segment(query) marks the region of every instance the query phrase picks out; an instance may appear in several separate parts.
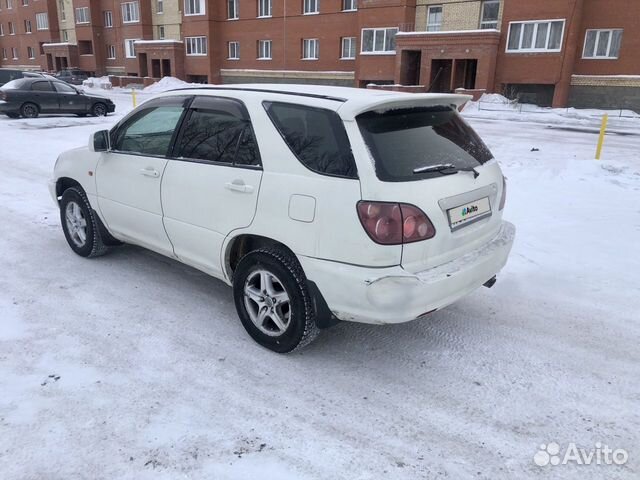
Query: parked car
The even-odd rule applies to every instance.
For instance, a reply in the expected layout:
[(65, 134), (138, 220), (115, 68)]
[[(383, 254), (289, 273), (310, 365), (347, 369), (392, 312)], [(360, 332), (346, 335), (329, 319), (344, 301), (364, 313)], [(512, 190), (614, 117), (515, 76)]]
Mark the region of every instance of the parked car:
[(25, 71), (14, 69), (0, 68), (0, 87), (14, 79), (27, 78), (42, 78), (49, 77), (49, 79), (54, 78), (42, 72)]
[(57, 79), (73, 85), (82, 85), (83, 81), (89, 78), (88, 72), (77, 69), (67, 69), (58, 72), (55, 76)]
[(136, 244), (195, 267), (231, 285), (238, 314), (247, 332), (260, 344), (276, 352), (287, 352), (310, 343), (320, 331), (339, 320), (381, 324), (399, 323), (419, 319), (458, 300), (482, 285), (490, 287), (509, 256), (516, 228), (502, 219), (506, 193), (505, 179), (492, 153), (456, 110), (469, 96), (395, 93), (346, 88), (282, 85), (184, 88), (165, 93), (140, 105), (110, 130), (92, 134), (87, 147), (60, 154), (49, 189), (60, 209), (62, 228), (70, 248), (81, 257), (96, 257), (121, 242)]
[(21, 116), (28, 118), (34, 118), (43, 113), (67, 113), (82, 116), (90, 115), (97, 116), (104, 116), (115, 111), (115, 104), (108, 98), (96, 95), (88, 95), (61, 81), (53, 81), (42, 77), (40, 78), (24, 78), (11, 81), (0, 88), (0, 112), (12, 118), (17, 118)]

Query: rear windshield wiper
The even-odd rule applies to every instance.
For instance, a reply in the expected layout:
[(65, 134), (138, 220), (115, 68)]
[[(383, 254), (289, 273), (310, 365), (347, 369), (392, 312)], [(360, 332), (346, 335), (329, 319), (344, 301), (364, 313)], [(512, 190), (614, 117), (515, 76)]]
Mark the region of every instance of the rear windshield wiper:
[(417, 174), (433, 172), (438, 172), (447, 175), (455, 174), (461, 171), (473, 172), (475, 178), (479, 177), (479, 172), (473, 167), (458, 167), (450, 163), (445, 164), (439, 164), (417, 168), (413, 170), (413, 174)]

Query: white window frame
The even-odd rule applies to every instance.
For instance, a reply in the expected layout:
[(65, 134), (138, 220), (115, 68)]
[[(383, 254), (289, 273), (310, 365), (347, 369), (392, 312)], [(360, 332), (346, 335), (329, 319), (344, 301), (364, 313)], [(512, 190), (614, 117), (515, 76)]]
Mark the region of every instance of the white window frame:
[(320, 0), (303, 0), (303, 14), (306, 15), (312, 15), (319, 14), (319, 6)]
[[(566, 28), (566, 19), (550, 19), (548, 20), (520, 21), (514, 21), (509, 23), (509, 27), (506, 39), (506, 53), (557, 53), (562, 51), (564, 40), (564, 36)], [(562, 32), (560, 38), (560, 45), (558, 49), (551, 49), (547, 48), (551, 37), (551, 24), (555, 22), (562, 22)], [(525, 49), (521, 48), (524, 36), (525, 24), (535, 24), (532, 40), (532, 48)], [(509, 46), (511, 35), (512, 26), (516, 24), (522, 25), (520, 33), (519, 45), (519, 49), (510, 49)], [(546, 48), (535, 48), (537, 41), (537, 35), (540, 24), (548, 24), (546, 39)]]
[(303, 39), (302, 46), (302, 60), (312, 60), (314, 61), (319, 60), (319, 38), (311, 38), (309, 39)]
[(114, 45), (107, 45), (107, 59), (110, 60), (115, 60), (117, 57), (116, 46)]
[(184, 37), (185, 47), (185, 54), (188, 56), (208, 56), (207, 37), (205, 36), (194, 36), (190, 37)]
[[(624, 29), (620, 28), (614, 28), (612, 29), (587, 29), (585, 33), (585, 37), (583, 47), (583, 51), (582, 58), (588, 60), (618, 60), (620, 52), (615, 56), (610, 56), (613, 37), (614, 32), (621, 31), (619, 32), (624, 32)], [(601, 33), (609, 32), (609, 37), (607, 47), (606, 56), (598, 55), (598, 49)], [(596, 39), (594, 49), (594, 56), (586, 56), (587, 40), (588, 36), (590, 32), (596, 32)]]
[(48, 15), (45, 11), (40, 13), (36, 13), (35, 17), (36, 19), (36, 27), (38, 31), (47, 30), (49, 30), (49, 24)]
[(8, 60), (7, 51), (8, 50), (4, 47), (2, 47), (2, 59), (4, 60)]
[[(357, 37), (342, 37), (341, 42), (341, 60), (355, 60), (357, 51)], [(349, 45), (347, 49), (348, 55), (349, 56), (345, 56), (345, 47), (348, 42)], [(353, 55), (350, 54), (353, 50)]]
[(7, 10), (8, 9), (13, 9), (13, 0), (7, 0), (6, 3)]
[(22, 6), (27, 6), (29, 5), (29, 1), (27, 0), (22, 0)]
[(205, 0), (184, 0), (184, 15), (187, 16), (205, 15), (206, 11), (205, 9), (206, 5), (205, 4)]
[(164, 14), (164, 0), (157, 0), (156, 3), (156, 14), (160, 15)]
[(268, 18), (272, 17), (272, 0), (258, 0), (258, 18)]
[(164, 40), (166, 37), (166, 30), (165, 25), (158, 25), (157, 27), (158, 39), (160, 40)]
[(12, 47), (12, 58), (13, 60), (17, 60), (19, 59), (19, 55), (18, 50), (16, 47)]
[[(75, 9), (75, 23), (78, 24), (89, 24), (90, 22), (90, 12), (89, 7), (79, 7)], [(80, 17), (84, 17), (82, 21), (80, 21)], [(82, 11), (82, 16), (81, 14)]]
[(31, 20), (27, 19), (24, 20), (25, 32), (27, 34), (31, 34), (32, 32), (32, 27)]
[[(485, 0), (481, 3), (480, 24), (480, 29), (494, 29), (499, 30), (500, 8), (500, 0)], [(485, 20), (484, 17), (485, 10), (484, 9), (486, 4), (498, 4), (498, 16), (495, 21), (493, 20)], [(485, 25), (490, 25), (495, 23), (495, 27), (484, 28)]]
[[(427, 11), (427, 15), (426, 30), (429, 32), (437, 32), (442, 30), (443, 21), (444, 17), (444, 7), (441, 3), (437, 5), (432, 5), (428, 6)], [(440, 23), (430, 23), (431, 11), (436, 9), (440, 9)]]
[(4, 28), (2, 23), (0, 21), (0, 36), (4, 36)]
[(239, 7), (238, 0), (226, 0), (227, 8), (227, 20), (238, 20), (239, 18)]
[[(361, 31), (361, 46), (360, 55), (395, 55), (397, 50), (375, 50), (376, 36), (383, 32), (384, 36), (383, 41), (383, 46), (386, 45), (387, 33), (388, 30), (395, 30), (396, 34), (398, 33), (399, 29), (398, 27), (378, 27), (374, 28), (363, 28)], [(374, 31), (373, 42), (373, 50), (369, 51), (364, 51), (364, 35), (365, 31)]]
[(59, 4), (60, 18), (62, 22), (66, 22), (66, 13), (64, 0), (59, 0)]
[(228, 49), (228, 55), (227, 59), (230, 60), (239, 60), (240, 58), (240, 43), (237, 41), (229, 41), (227, 45)]
[(29, 59), (35, 59), (36, 57), (35, 50), (33, 47), (29, 46), (27, 48), (27, 54)]
[(15, 35), (15, 27), (13, 23), (14, 22), (8, 22), (8, 25), (9, 35)]
[(122, 20), (123, 24), (140, 23), (140, 8), (139, 1), (135, 1), (125, 2), (121, 3), (121, 8)]
[[(258, 41), (258, 55), (257, 60), (272, 60), (272, 40), (268, 39), (262, 39)], [(268, 55), (266, 54), (268, 49)], [(268, 44), (268, 48), (267, 47)]]
[(113, 28), (113, 12), (110, 10), (108, 10), (103, 12), (104, 22), (104, 27), (107, 28)]
[(124, 42), (124, 46), (125, 58), (136, 58), (135, 46), (135, 42), (139, 40), (140, 39), (125, 39)]
[(63, 40), (64, 42), (68, 42), (69, 38), (68, 36), (68, 32), (67, 30), (63, 30)]
[[(357, 0), (343, 0), (342, 3), (342, 12), (350, 12), (357, 11), (358, 7), (357, 6)], [(347, 38), (349, 37), (344, 37)]]

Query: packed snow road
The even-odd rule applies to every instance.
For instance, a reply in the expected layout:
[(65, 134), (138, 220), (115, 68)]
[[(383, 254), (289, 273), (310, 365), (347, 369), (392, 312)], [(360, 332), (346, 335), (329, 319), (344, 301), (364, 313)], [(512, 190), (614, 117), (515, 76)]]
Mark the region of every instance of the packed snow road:
[[(470, 121), (489, 144), (509, 179), (506, 218), (518, 225), (518, 237), (510, 261), (492, 290), (483, 289), (421, 321), (386, 327), (344, 323), (327, 331), (308, 349), (284, 357), (260, 348), (245, 333), (235, 313), (231, 291), (218, 280), (137, 247), (125, 246), (93, 261), (75, 256), (66, 244), (46, 185), (58, 152), (85, 143), (90, 132), (113, 125), (129, 107), (129, 96), (113, 93), (119, 112), (106, 118), (44, 117), (31, 120), (0, 119), (0, 456), (0, 477), (4, 480), (45, 479), (315, 479), (530, 478), (631, 479), (640, 476), (640, 158), (640, 135), (608, 135), (603, 162), (592, 161), (597, 135), (587, 132), (550, 128), (545, 123), (470, 117)], [(586, 451), (623, 449), (629, 458), (621, 465), (561, 463), (570, 444)], [(540, 451), (540, 447), (558, 443), (560, 464), (540, 466), (555, 449)], [(640, 133), (640, 122), (627, 124)]]

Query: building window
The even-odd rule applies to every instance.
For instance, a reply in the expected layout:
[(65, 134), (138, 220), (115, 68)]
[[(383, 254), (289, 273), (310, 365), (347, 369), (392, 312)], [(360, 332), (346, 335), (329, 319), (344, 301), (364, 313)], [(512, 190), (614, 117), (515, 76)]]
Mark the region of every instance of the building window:
[(443, 9), (442, 5), (428, 6), (427, 19), (427, 31), (434, 32), (441, 31), (442, 27), (443, 13)]
[(17, 60), (19, 58), (18, 55), (18, 49), (14, 47), (12, 49), (12, 56), (14, 60)]
[(12, 9), (13, 7), (13, 0), (6, 0), (6, 8), (8, 9)]
[(113, 26), (113, 16), (112, 11), (105, 11), (104, 14), (104, 24), (105, 28), (112, 28)]
[(108, 45), (107, 48), (107, 59), (114, 60), (112, 59), (116, 59), (116, 49), (115, 45)]
[(138, 39), (127, 39), (124, 41), (125, 49), (125, 57), (128, 58), (134, 58), (136, 57), (135, 48), (135, 43)]
[(341, 51), (341, 59), (355, 59), (356, 53), (356, 37), (343, 37), (341, 42), (342, 46)]
[(32, 25), (30, 20), (24, 20), (25, 32), (28, 33), (32, 33)]
[(165, 26), (163, 25), (159, 25), (158, 28), (158, 39), (162, 40), (165, 39)]
[(361, 52), (367, 54), (384, 54), (395, 53), (396, 39), (398, 28), (379, 28), (375, 29), (362, 29), (362, 45)]
[(319, 0), (303, 0), (303, 13), (306, 14), (315, 14), (319, 13)]
[(616, 29), (612, 30), (587, 30), (586, 34), (583, 54), (583, 58), (588, 59), (617, 59), (619, 56), (623, 33), (623, 29)]
[(93, 55), (93, 45), (92, 41), (82, 40), (80, 40), (76, 43), (78, 43), (78, 53), (81, 55)]
[(271, 17), (272, 15), (272, 0), (258, 0), (258, 17)]
[(3, 60), (7, 60), (8, 59), (7, 54), (7, 49), (3, 47), (2, 50), (2, 58)]
[(258, 40), (258, 60), (272, 60), (272, 40)]
[(157, 0), (156, 7), (156, 13), (158, 14), (162, 14), (164, 13), (164, 9), (163, 0)]
[(303, 39), (303, 53), (302, 58), (305, 60), (317, 60), (319, 57), (319, 39)]
[(234, 20), (239, 18), (238, 4), (238, 0), (227, 0), (227, 19), (230, 20)]
[(127, 2), (121, 4), (122, 12), (122, 19), (123, 23), (134, 23), (139, 22), (140, 18), (139, 11), (139, 1), (133, 2)]
[(89, 9), (88, 7), (79, 7), (81, 8), (76, 8), (75, 13), (76, 11), (76, 24), (86, 24), (90, 22)]
[(48, 30), (49, 28), (48, 15), (47, 13), (37, 13), (36, 16), (36, 22), (37, 30)]
[(64, 30), (63, 33), (63, 40), (64, 42), (68, 42), (69, 40), (68, 31)]
[(345, 11), (353, 11), (357, 10), (357, 0), (343, 0), (342, 5), (342, 10)]
[[(29, 5), (29, 1), (27, 0), (22, 0), (22, 4), (23, 6), (27, 6)], [(29, 58), (31, 58), (30, 56)]]
[(240, 58), (240, 53), (239, 42), (235, 41), (231, 41), (229, 42), (228, 43), (228, 59), (231, 60), (239, 60)]
[(185, 15), (205, 15), (205, 9), (204, 0), (185, 0)]
[(561, 51), (564, 30), (565, 20), (552, 20), (550, 21), (514, 22), (510, 22), (507, 46), (507, 52), (557, 52)]
[(207, 37), (203, 36), (198, 37), (185, 37), (186, 49), (186, 55), (191, 56), (202, 56), (207, 55)]
[(482, 4), (482, 8), (480, 26), (481, 29), (498, 29), (498, 23), (500, 7), (500, 0), (485, 0)]
[(27, 46), (28, 58), (31, 59), (35, 59), (35, 52), (34, 48), (29, 46), (28, 48)]
[(13, 22), (8, 22), (8, 26), (9, 34), (11, 35), (15, 35), (15, 31), (14, 27)]
[(4, 30), (3, 25), (4, 24), (0, 23), (0, 36), (4, 36)]
[(65, 22), (66, 20), (65, 1), (63, 0), (59, 0), (59, 6), (60, 18), (62, 22)]

